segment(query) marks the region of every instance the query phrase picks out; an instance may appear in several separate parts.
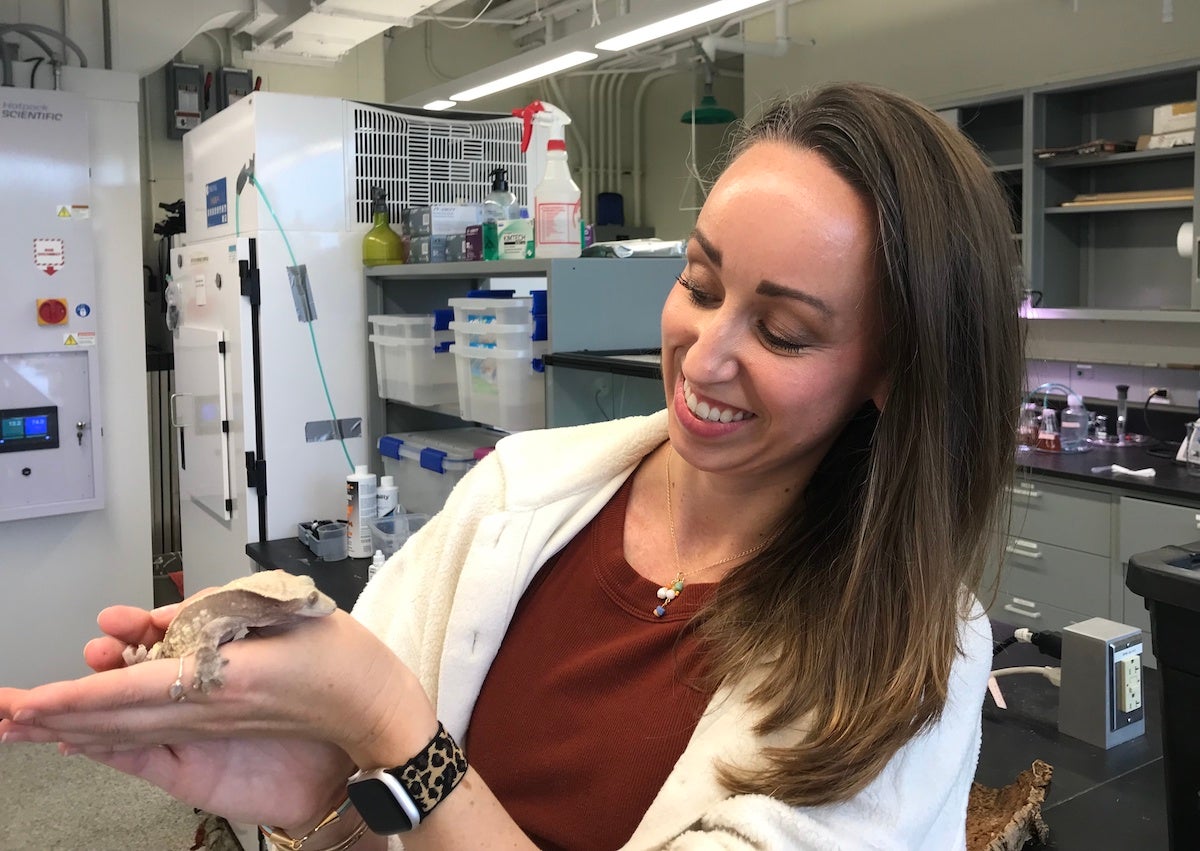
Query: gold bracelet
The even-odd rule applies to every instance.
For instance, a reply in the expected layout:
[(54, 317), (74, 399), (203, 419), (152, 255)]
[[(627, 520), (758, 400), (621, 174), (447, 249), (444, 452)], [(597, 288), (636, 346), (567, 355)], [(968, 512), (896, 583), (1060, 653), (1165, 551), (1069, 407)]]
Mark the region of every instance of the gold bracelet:
[[(357, 828), (347, 837), (335, 845), (320, 849), (311, 849), (311, 851), (346, 851), (356, 844), (360, 840), (367, 830), (367, 826), (365, 820), (360, 822)], [(272, 846), (283, 851), (288, 851), (288, 846), (284, 846), (276, 844), (277, 840), (273, 838), (271, 834), (264, 834)], [(299, 840), (288, 840), (294, 842), (298, 841), (302, 844), (308, 838), (312, 835), (311, 833)]]
[[(284, 830), (263, 824), (258, 826), (261, 833), (281, 851), (300, 851), (308, 840), (321, 830), (338, 822), (349, 808), (351, 803), (348, 795), (342, 802), (304, 835), (294, 839)], [(357, 831), (355, 842), (362, 835), (362, 831)], [(312, 851), (335, 851), (331, 849), (315, 849)], [(337, 846), (339, 850), (350, 846)]]

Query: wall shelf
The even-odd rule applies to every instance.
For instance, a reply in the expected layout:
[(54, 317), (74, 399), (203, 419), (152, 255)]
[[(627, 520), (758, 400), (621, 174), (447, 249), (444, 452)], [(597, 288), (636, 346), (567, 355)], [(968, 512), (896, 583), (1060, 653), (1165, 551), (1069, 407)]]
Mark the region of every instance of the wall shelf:
[(1187, 158), (1194, 156), (1195, 145), (1188, 145), (1171, 148), (1136, 151), (1100, 155), (1073, 157), (1055, 157), (1037, 160), (1038, 164), (1045, 168), (1074, 168), (1112, 166), (1136, 162)]
[(1191, 209), (1193, 205), (1192, 200), (1144, 202), (1097, 204), (1084, 204), (1072, 206), (1055, 206), (1047, 207), (1044, 211), (1046, 215), (1071, 215), (1099, 213), (1146, 211), (1155, 210)]
[[(1073, 149), (1098, 139), (1131, 140), (1152, 133), (1154, 108), (1164, 104), (1196, 100), (1200, 85), (1200, 61), (1188, 61), (999, 93), (972, 101), (944, 104), (941, 113), (980, 149), (1006, 196), (1021, 249), (1024, 287), (1042, 293), (1043, 308), (1105, 312), (1104, 322), (1124, 317), (1146, 321), (1146, 313), (1159, 309), (1176, 318), (1181, 310), (1200, 312), (1200, 272), (1196, 257), (1180, 257), (1175, 247), (1181, 224), (1200, 219), (1200, 200), (1182, 199), (1178, 190), (1200, 186), (1200, 162), (1195, 145), (1107, 154), (1037, 158), (1036, 150)], [(1173, 197), (1179, 200), (1147, 200), (1062, 206), (1078, 197), (1137, 192), (1145, 199)]]

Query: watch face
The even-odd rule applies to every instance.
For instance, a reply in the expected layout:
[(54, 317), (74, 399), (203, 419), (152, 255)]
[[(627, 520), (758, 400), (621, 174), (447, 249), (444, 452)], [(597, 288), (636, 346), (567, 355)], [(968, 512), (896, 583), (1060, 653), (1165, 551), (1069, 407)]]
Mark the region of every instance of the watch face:
[(374, 833), (383, 835), (401, 833), (412, 829), (413, 824), (400, 803), (395, 797), (391, 789), (381, 780), (374, 778), (368, 778), (348, 784), (347, 791), (350, 799), (368, 826)]

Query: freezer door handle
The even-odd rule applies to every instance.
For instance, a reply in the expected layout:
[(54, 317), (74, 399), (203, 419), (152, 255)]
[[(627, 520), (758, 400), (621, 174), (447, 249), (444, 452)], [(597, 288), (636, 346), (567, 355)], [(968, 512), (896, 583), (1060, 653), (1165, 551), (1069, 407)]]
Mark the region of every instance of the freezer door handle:
[(186, 426), (178, 422), (176, 400), (181, 397), (190, 397), (194, 394), (180, 393), (172, 393), (169, 398), (168, 410), (170, 423), (171, 427), (178, 429), (184, 429)]

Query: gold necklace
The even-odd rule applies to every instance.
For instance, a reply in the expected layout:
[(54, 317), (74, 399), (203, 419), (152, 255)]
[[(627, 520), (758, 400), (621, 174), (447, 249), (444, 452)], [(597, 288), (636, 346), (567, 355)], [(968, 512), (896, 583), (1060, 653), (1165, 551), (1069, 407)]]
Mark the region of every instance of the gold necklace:
[(669, 584), (658, 589), (657, 596), (660, 602), (653, 611), (656, 617), (663, 617), (666, 612), (666, 606), (683, 592), (685, 578), (707, 571), (715, 567), (745, 558), (763, 549), (775, 538), (774, 534), (755, 546), (700, 568), (683, 573), (680, 568), (680, 560), (673, 518), (671, 491), (672, 490), (671, 459), (673, 448), (668, 444), (665, 464), (667, 485), (666, 502), (669, 530), (672, 543), (676, 573), (675, 579)]

